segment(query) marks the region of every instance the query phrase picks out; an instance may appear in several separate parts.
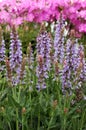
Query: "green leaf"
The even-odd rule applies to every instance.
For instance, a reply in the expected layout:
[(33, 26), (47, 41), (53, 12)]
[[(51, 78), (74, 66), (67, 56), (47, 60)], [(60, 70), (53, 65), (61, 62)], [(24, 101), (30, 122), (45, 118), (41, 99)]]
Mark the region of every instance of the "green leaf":
[(15, 108), (18, 107), (16, 108), (21, 107), (20, 103), (17, 102), (12, 96), (8, 96), (9, 105), (10, 105)]

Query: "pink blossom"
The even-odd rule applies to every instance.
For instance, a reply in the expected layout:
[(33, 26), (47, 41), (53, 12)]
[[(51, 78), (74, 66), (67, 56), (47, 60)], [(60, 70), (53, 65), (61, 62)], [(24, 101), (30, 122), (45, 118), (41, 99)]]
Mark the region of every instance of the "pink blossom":
[(69, 20), (69, 21), (77, 31), (82, 32), (86, 32), (86, 28), (84, 28), (86, 23), (86, 1), (84, 0), (51, 0), (7, 0), (2, 0), (4, 1), (0, 2), (0, 23), (5, 23), (11, 25), (16, 24), (17, 26), (21, 24), (25, 21), (30, 22), (38, 22), (49, 21), (53, 21), (58, 20), (61, 12), (63, 14), (65, 19)]

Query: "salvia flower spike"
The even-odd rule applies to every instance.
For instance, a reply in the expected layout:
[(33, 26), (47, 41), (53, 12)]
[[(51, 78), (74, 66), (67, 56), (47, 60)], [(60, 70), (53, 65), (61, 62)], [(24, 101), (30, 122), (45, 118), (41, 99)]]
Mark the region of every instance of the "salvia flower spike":
[(21, 41), (20, 41), (16, 30), (14, 29), (13, 29), (10, 35), (11, 40), (10, 41), (10, 65), (13, 75), (13, 84), (15, 84), (15, 85), (19, 83), (20, 72), (21, 70), (22, 54), (22, 48)]
[(64, 31), (65, 25), (63, 17), (61, 16), (59, 19), (59, 20), (56, 26), (55, 36), (54, 41), (54, 49), (55, 53), (54, 51), (54, 57), (55, 61), (59, 61), (57, 62), (62, 63), (64, 58), (64, 40), (65, 42)]
[(2, 72), (5, 68), (5, 49), (6, 51), (5, 46), (5, 42), (2, 35), (3, 35), (1, 26), (0, 28), (0, 72)]
[(44, 75), (45, 71), (44, 73), (44, 57), (43, 59), (42, 55), (38, 55), (37, 58), (37, 62), (38, 64), (36, 69), (36, 73), (38, 80), (37, 86), (36, 86), (38, 90), (45, 89), (46, 87), (46, 85)]
[(46, 30), (45, 29), (43, 25), (41, 28), (41, 29), (40, 33), (37, 38), (37, 44), (36, 49), (37, 47), (37, 55), (41, 55), (43, 57), (44, 61), (44, 68), (43, 68), (45, 73), (44, 74), (45, 78), (48, 78), (48, 72), (50, 71), (51, 63), (51, 59), (50, 55), (51, 49), (51, 40), (50, 36)]

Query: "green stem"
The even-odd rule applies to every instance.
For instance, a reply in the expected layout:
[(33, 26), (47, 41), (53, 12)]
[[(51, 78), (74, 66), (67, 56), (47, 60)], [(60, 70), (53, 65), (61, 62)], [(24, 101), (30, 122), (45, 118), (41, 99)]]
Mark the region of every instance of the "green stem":
[[(30, 94), (30, 105), (32, 101), (31, 91)], [(32, 110), (31, 112), (31, 129), (32, 127)], [(31, 107), (32, 107), (32, 106), (31, 105)]]
[(24, 117), (22, 112), (22, 130), (24, 130)]
[(53, 117), (51, 117), (47, 130), (49, 130), (53, 119)]
[(39, 109), (38, 120), (38, 129), (36, 130), (40, 130), (40, 107)]
[(52, 115), (49, 122), (47, 130), (49, 130), (53, 120), (54, 116), (54, 112), (53, 110)]
[(82, 130), (84, 122), (85, 112), (83, 112), (81, 120), (81, 125), (80, 130)]
[(39, 94), (39, 106), (38, 119), (38, 129), (36, 130), (40, 130), (40, 109), (41, 97), (41, 91)]
[(49, 87), (48, 89), (49, 85), (48, 87), (48, 81), (46, 82), (47, 88), (47, 95), (49, 95)]
[(11, 130), (11, 126), (9, 122), (8, 121), (9, 129)]
[(20, 100), (21, 89), (21, 86), (19, 86), (18, 98), (18, 104)]
[(18, 123), (18, 108), (16, 108), (16, 130), (19, 130)]
[(66, 130), (66, 118), (65, 116), (63, 123), (63, 130)]

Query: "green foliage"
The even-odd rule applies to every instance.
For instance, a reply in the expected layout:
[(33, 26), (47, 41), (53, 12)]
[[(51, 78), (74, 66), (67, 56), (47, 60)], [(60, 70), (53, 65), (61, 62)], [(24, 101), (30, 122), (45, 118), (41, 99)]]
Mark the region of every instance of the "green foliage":
[[(21, 85), (21, 84), (14, 87), (10, 86), (10, 84), (8, 84), (5, 78), (2, 78), (0, 81), (0, 130), (30, 130), (28, 129), (35, 130), (81, 130), (85, 130), (86, 128), (86, 104), (84, 99), (79, 101), (79, 102), (74, 100), (76, 96), (74, 92), (72, 95), (67, 95), (69, 94), (64, 95), (62, 94), (61, 85), (58, 78), (58, 81), (56, 81), (52, 80), (52, 71), (51, 73), (48, 80), (47, 78), (47, 88), (43, 90), (39, 91), (35, 88), (36, 84), (36, 81), (34, 81), (34, 85), (33, 85), (31, 90), (30, 85), (30, 80), (28, 80), (27, 84)], [(28, 73), (27, 71), (27, 76), (25, 80), (29, 79), (30, 74), (30, 70)], [(35, 74), (33, 74), (33, 78), (35, 79), (36, 78)]]

